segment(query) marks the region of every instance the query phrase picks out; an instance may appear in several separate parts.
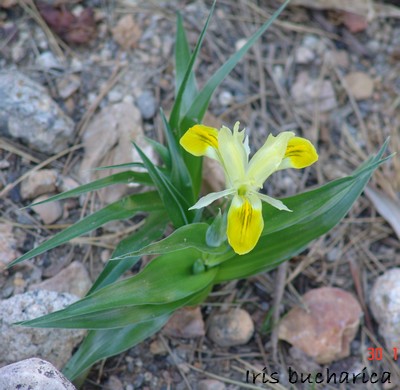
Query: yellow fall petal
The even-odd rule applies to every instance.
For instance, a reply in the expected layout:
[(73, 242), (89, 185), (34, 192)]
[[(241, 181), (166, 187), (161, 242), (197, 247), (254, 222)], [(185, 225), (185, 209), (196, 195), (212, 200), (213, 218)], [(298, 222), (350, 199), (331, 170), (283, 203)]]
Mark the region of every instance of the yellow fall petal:
[(315, 148), (309, 140), (299, 137), (293, 137), (288, 142), (284, 158), (278, 169), (291, 168), (295, 168), (299, 169), (304, 168), (311, 165), (318, 160), (318, 155)]
[(237, 254), (243, 255), (249, 252), (254, 248), (258, 241), (264, 226), (264, 222), (262, 216), (262, 205), (260, 199), (255, 195), (250, 195), (246, 196), (234, 196), (228, 214), (227, 235), (229, 243)]
[(181, 137), (180, 142), (181, 146), (188, 152), (195, 156), (207, 156), (213, 158), (217, 158), (218, 144), (218, 130), (214, 128), (201, 125), (195, 125), (187, 130), (187, 132)]

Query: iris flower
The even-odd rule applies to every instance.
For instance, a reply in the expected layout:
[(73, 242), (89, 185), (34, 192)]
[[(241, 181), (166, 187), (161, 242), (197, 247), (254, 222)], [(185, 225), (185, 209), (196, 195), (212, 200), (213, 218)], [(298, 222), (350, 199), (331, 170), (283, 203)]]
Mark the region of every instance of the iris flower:
[(235, 252), (241, 255), (249, 252), (256, 246), (265, 224), (262, 215), (262, 200), (280, 210), (291, 211), (280, 201), (259, 192), (262, 188), (265, 181), (275, 171), (288, 168), (295, 168), (299, 169), (309, 166), (319, 159), (317, 153), (311, 142), (301, 137), (296, 137), (293, 132), (285, 131), (276, 136), (269, 135), (265, 143), (253, 156), (249, 161), (250, 150), (247, 137), (244, 130), (239, 131), (239, 122), (237, 122), (232, 130), (224, 126), (219, 130), (199, 124), (192, 127), (181, 137), (180, 144), (185, 150), (195, 156), (205, 156), (217, 160), (221, 165), (225, 173), (227, 189), (209, 194), (201, 198), (189, 209), (197, 209), (205, 207), (220, 198), (228, 196), (232, 198), (227, 217), (227, 236), (229, 243)]

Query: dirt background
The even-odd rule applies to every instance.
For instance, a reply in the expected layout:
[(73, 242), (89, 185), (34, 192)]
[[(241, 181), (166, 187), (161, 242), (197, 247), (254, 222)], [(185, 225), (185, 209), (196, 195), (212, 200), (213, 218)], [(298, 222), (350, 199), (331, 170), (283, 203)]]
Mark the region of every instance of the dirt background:
[[(368, 308), (372, 286), (377, 277), (388, 269), (400, 266), (399, 221), (392, 217), (399, 212), (400, 158), (396, 156), (375, 173), (369, 185), (377, 196), (361, 196), (344, 220), (328, 234), (315, 241), (309, 249), (275, 271), (220, 286), (200, 308), (205, 321), (213, 314), (229, 307), (240, 307), (251, 313), (256, 333), (246, 345), (228, 348), (219, 347), (206, 336), (186, 339), (158, 335), (125, 353), (95, 365), (82, 389), (197, 389), (199, 381), (210, 377), (224, 383), (227, 389), (256, 388), (358, 388), (362, 389), (399, 388), (399, 364), (391, 358), (390, 346), (381, 362), (367, 362), (367, 348), (380, 346), (383, 341)], [(320, 158), (317, 164), (305, 170), (278, 172), (266, 183), (265, 192), (276, 197), (284, 197), (347, 175), (390, 136), (389, 152), (399, 151), (400, 59), (400, 10), (396, 1), (354, 1), (348, 2), (299, 0), (289, 7), (235, 68), (218, 89), (211, 102), (204, 124), (233, 126), (238, 119), (248, 130), (252, 149), (261, 146), (269, 132), (292, 130), (316, 144)], [(44, 225), (37, 214), (20, 208), (29, 204), (20, 194), (20, 178), (38, 167), (40, 163), (77, 182), (81, 181), (79, 170), (85, 152), (78, 146), (95, 113), (109, 105), (123, 101), (135, 104), (141, 110), (138, 125), (146, 136), (161, 138), (158, 107), (168, 111), (174, 100), (174, 62), (173, 57), (176, 10), (182, 13), (190, 44), (194, 45), (211, 6), (209, 1), (142, 2), (131, 0), (100, 1), (47, 1), (39, 13), (38, 3), (7, 0), (0, 12), (0, 69), (18, 70), (45, 86), (53, 98), (76, 125), (75, 135), (64, 152), (53, 157), (32, 149), (15, 139), (2, 137), (0, 147), (0, 204), (1, 222), (11, 225), (18, 242), (17, 249), (22, 253), (105, 203), (104, 197), (93, 196), (64, 203), (62, 216), (53, 224)], [(278, 318), (299, 302), (306, 291), (323, 286), (339, 287), (355, 295), (363, 307), (364, 317), (356, 337), (350, 346), (350, 356), (326, 366), (318, 365), (284, 341), (277, 344), (270, 317)], [(201, 86), (280, 4), (276, 1), (219, 0), (197, 64), (198, 82)], [(75, 242), (74, 246), (64, 246), (35, 259), (32, 264), (42, 269), (39, 280), (54, 276), (74, 259), (84, 263), (93, 281), (119, 239), (135, 228), (135, 221), (111, 225)], [(320, 385), (290, 385), (285, 375), (289, 366), (306, 373), (326, 369), (354, 372), (363, 367), (377, 371), (392, 371), (392, 384)], [(2, 299), (24, 291), (34, 282), (29, 269), (21, 268), (1, 275)], [(280, 372), (280, 385), (244, 385), (246, 370), (261, 371)], [(219, 180), (211, 175), (206, 179), (212, 187)]]

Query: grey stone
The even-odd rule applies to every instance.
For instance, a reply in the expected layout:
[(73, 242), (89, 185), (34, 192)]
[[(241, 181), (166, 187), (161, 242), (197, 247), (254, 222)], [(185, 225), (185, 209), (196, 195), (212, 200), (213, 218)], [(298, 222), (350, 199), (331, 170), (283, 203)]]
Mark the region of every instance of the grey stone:
[(12, 325), (16, 322), (24, 321), (39, 317), (54, 311), (62, 309), (76, 301), (78, 297), (65, 293), (60, 293), (43, 290), (36, 290), (20, 294), (4, 300), (0, 300), (0, 367), (21, 360), (33, 357), (39, 357), (50, 361), (58, 368), (62, 368), (70, 358), (72, 351), (81, 341), (85, 333), (83, 330), (57, 329), (48, 329), (32, 328)]
[(75, 386), (71, 383), (50, 363), (44, 360), (37, 358), (31, 358), (8, 365), (0, 369), (0, 390), (42, 390), (46, 389), (53, 390), (76, 390)]
[(16, 71), (2, 71), (0, 74), (0, 136), (6, 136), (16, 138), (27, 144), (34, 149), (49, 154), (55, 154), (65, 149), (74, 132), (74, 124), (72, 120), (64, 114), (57, 104), (53, 101), (44, 87), (20, 73)]
[(144, 91), (138, 98), (137, 101), (137, 105), (139, 109), (143, 119), (150, 119), (154, 117), (156, 112), (157, 107), (157, 103), (155, 98), (152, 92), (147, 90), (148, 91)]

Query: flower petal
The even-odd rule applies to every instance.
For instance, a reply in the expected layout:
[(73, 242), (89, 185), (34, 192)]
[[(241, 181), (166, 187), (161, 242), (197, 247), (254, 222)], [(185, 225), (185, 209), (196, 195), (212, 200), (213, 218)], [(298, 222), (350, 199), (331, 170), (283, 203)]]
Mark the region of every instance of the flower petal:
[(233, 194), (236, 190), (232, 188), (230, 188), (225, 190), (217, 192), (210, 193), (203, 197), (199, 199), (197, 203), (189, 208), (189, 210), (202, 208), (207, 206), (216, 200), (229, 195)]
[(318, 155), (314, 147), (310, 141), (304, 138), (298, 137), (293, 137), (288, 142), (284, 158), (278, 169), (293, 168), (301, 169), (311, 165), (318, 160)]
[(219, 160), (217, 152), (218, 150), (218, 130), (214, 128), (201, 125), (195, 125), (187, 130), (187, 132), (181, 137), (180, 142), (181, 146), (188, 152), (195, 156), (207, 156)]
[(271, 197), (267, 195), (258, 193), (257, 196), (263, 201), (280, 210), (287, 211), (291, 212), (293, 210), (291, 210), (281, 201), (277, 199)]
[(245, 177), (245, 171), (247, 166), (249, 149), (248, 144), (245, 139), (244, 129), (241, 133), (238, 129), (239, 123), (238, 121), (234, 127), (233, 133), (228, 127), (223, 126), (219, 132), (218, 138), (219, 152), (221, 156), (223, 166), (230, 185), (232, 186), (236, 183), (243, 182)]
[(262, 216), (262, 205), (260, 199), (255, 195), (251, 195), (247, 196), (234, 196), (228, 214), (227, 234), (229, 243), (237, 254), (242, 255), (249, 252), (254, 248), (258, 241), (264, 226), (264, 222)]
[(282, 132), (277, 136), (269, 135), (265, 143), (255, 154), (250, 161), (248, 166), (247, 175), (250, 180), (254, 181), (254, 185), (255, 185), (261, 188), (265, 180), (274, 172), (278, 169), (284, 157), (289, 140), (294, 137), (294, 132)]

